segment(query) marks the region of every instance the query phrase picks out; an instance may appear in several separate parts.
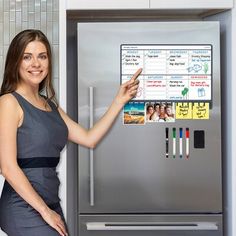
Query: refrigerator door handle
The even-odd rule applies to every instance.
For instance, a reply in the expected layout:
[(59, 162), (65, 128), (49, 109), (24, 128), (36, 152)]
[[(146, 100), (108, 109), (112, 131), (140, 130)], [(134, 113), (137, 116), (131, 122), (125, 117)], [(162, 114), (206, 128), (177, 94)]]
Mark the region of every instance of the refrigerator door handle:
[(180, 230), (184, 231), (189, 230), (203, 230), (207, 231), (214, 230), (218, 230), (218, 226), (216, 222), (172, 222), (166, 223), (168, 222), (160, 223), (162, 222), (154, 223), (146, 223), (148, 222), (143, 223), (123, 222), (119, 223), (113, 222), (107, 223), (109, 222), (89, 222), (85, 225), (87, 226), (87, 230), (104, 230), (110, 231), (115, 230), (113, 231), (126, 230), (137, 230), (135, 231), (144, 230), (158, 230), (166, 230), (164, 231), (173, 230)]
[[(90, 162), (89, 167), (90, 189), (90, 206), (94, 206), (94, 157), (93, 149), (90, 149), (89, 152), (89, 160)], [(90, 113), (89, 127), (92, 128), (93, 126), (94, 120), (93, 122), (94, 117), (93, 115), (94, 107), (93, 103), (94, 99), (94, 89), (93, 87), (89, 87), (89, 115)]]

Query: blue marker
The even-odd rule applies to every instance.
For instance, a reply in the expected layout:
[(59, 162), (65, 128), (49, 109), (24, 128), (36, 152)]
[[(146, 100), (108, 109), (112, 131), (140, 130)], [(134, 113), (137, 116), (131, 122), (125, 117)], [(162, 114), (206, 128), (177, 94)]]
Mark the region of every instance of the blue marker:
[(182, 143), (183, 133), (183, 129), (181, 128), (179, 128), (179, 157), (182, 158), (183, 154)]

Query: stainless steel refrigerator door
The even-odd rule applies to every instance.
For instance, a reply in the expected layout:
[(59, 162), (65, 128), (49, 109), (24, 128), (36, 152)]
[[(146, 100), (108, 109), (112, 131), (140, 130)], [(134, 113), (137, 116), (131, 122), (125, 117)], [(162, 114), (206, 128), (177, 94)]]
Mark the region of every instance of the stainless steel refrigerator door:
[(222, 220), (220, 216), (215, 215), (211, 216), (195, 215), (153, 215), (149, 216), (145, 215), (133, 216), (117, 215), (107, 216), (103, 215), (99, 216), (85, 215), (79, 217), (80, 223), (80, 235), (87, 236), (93, 235), (100, 236), (107, 236), (105, 235), (114, 236), (152, 236), (156, 235), (167, 236), (221, 236), (223, 231), (222, 228)]
[[(79, 146), (79, 213), (155, 213), (168, 212), (189, 213), (194, 212), (205, 213), (222, 212), (221, 165), (221, 133), (220, 104), (220, 73), (219, 26), (218, 22), (140, 22), (124, 23), (78, 23), (78, 63), (79, 123), (88, 128), (91, 116), (94, 116), (94, 123), (104, 114), (116, 94), (120, 84), (120, 44), (211, 44), (213, 48), (213, 103), (209, 120), (178, 120), (174, 123), (163, 123), (140, 125), (123, 125), (122, 114), (118, 117), (110, 131), (97, 147), (92, 151), (84, 147)], [(165, 158), (165, 127), (190, 128), (190, 158)], [(195, 149), (193, 145), (193, 134), (195, 130), (205, 130), (205, 149)], [(172, 140), (170, 140), (170, 153), (172, 145)], [(94, 166), (90, 166), (92, 159)]]

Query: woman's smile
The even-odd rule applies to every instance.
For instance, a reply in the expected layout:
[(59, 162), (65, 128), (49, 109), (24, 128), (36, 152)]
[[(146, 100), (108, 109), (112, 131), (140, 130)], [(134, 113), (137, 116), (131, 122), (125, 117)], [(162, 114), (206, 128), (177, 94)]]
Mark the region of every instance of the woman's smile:
[(43, 72), (40, 70), (36, 70), (38, 71), (29, 71), (30, 74), (34, 75), (38, 75)]

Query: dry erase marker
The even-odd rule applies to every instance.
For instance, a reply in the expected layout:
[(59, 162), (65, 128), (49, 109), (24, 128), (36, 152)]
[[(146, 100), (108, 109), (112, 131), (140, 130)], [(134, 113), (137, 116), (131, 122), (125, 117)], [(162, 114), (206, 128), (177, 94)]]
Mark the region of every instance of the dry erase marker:
[(179, 156), (181, 159), (183, 155), (182, 144), (183, 130), (182, 128), (179, 128)]
[(186, 138), (186, 157), (188, 160), (189, 156), (189, 128), (186, 128), (186, 136), (185, 134)]
[(166, 158), (168, 158), (169, 154), (168, 156), (169, 150), (169, 137), (168, 139), (169, 133), (169, 128), (167, 128), (165, 129), (166, 135)]
[(173, 144), (173, 158), (175, 158), (176, 154), (176, 128), (173, 128), (172, 130)]

